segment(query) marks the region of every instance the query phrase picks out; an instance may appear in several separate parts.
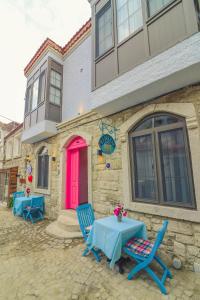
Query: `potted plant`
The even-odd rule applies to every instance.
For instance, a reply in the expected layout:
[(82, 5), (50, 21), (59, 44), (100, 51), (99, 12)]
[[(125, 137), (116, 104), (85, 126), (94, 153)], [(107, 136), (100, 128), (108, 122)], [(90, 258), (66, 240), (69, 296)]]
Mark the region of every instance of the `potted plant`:
[(113, 212), (116, 217), (117, 217), (117, 221), (120, 222), (122, 222), (122, 216), (126, 217), (127, 215), (127, 211), (124, 210), (124, 208), (123, 204), (118, 204), (115, 208)]

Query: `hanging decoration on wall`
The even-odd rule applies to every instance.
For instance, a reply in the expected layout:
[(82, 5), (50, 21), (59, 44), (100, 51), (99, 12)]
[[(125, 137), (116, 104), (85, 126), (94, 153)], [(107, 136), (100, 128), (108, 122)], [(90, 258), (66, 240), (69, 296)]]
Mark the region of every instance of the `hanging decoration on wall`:
[(26, 168), (26, 170), (27, 174), (31, 175), (32, 173), (32, 167), (29, 163)]
[(116, 133), (118, 129), (117, 130), (114, 126), (105, 123), (101, 120), (99, 124), (99, 127), (102, 133), (101, 137), (100, 138), (98, 143), (99, 145), (100, 150), (105, 154), (111, 154), (115, 151), (116, 145)]
[(33, 180), (33, 176), (31, 175), (28, 176), (28, 180), (31, 184)]

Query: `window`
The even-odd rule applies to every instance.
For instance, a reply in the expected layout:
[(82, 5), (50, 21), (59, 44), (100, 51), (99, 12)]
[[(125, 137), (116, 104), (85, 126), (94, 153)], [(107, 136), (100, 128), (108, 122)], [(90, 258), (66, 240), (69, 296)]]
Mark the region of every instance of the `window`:
[(195, 207), (192, 174), (190, 162), (189, 149), (186, 130), (185, 120), (174, 115), (162, 114), (156, 114), (141, 121), (129, 134), (130, 143), (132, 179), (133, 193), (133, 199), (136, 201), (140, 201), (148, 203), (154, 203), (171, 206)]
[(38, 101), (39, 84), (39, 78), (38, 78), (34, 81), (33, 86), (32, 97), (31, 110), (33, 110), (37, 107)]
[(32, 86), (29, 86), (27, 89), (26, 98), (25, 109), (25, 113), (28, 113), (30, 111), (30, 107), (32, 96)]
[(116, 4), (117, 6), (117, 20), (118, 38), (118, 42), (120, 42), (134, 32), (143, 25), (143, 21), (142, 10), (141, 0), (117, 0)]
[(113, 38), (112, 34), (113, 30), (112, 15), (111, 5), (111, 1), (109, 1), (96, 16), (96, 56), (99, 56), (103, 54), (112, 47), (113, 43)]
[(31, 109), (31, 111), (35, 109), (38, 105), (39, 103), (43, 102), (45, 98), (46, 76), (46, 71), (43, 71), (40, 75), (34, 82), (34, 83), (27, 88), (26, 97), (25, 109), (25, 113), (28, 113)]
[(171, 0), (148, 0), (149, 14), (149, 16), (152, 16), (154, 14), (166, 5), (170, 3), (171, 2), (173, 1)]
[(61, 104), (61, 74), (53, 70), (51, 70), (50, 79), (50, 102), (54, 104), (59, 105)]
[(195, 3), (197, 15), (199, 20), (200, 20), (200, 0), (195, 0)]
[(37, 187), (39, 188), (48, 189), (48, 185), (49, 169), (49, 160), (48, 149), (45, 147), (43, 147), (40, 151), (38, 155), (38, 176)]
[(41, 73), (39, 80), (39, 89), (38, 100), (38, 104), (44, 101), (45, 97), (45, 89), (46, 77), (46, 73), (45, 71)]

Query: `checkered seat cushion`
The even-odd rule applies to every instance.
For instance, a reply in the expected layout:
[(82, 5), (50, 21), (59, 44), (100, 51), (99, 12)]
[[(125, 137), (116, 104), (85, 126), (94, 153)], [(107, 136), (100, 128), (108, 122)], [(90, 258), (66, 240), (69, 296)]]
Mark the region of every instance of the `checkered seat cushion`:
[(129, 249), (129, 250), (135, 254), (140, 255), (146, 257), (150, 254), (154, 245), (155, 244), (150, 243), (150, 241), (149, 240), (145, 240), (141, 238), (132, 238), (126, 243), (125, 247)]

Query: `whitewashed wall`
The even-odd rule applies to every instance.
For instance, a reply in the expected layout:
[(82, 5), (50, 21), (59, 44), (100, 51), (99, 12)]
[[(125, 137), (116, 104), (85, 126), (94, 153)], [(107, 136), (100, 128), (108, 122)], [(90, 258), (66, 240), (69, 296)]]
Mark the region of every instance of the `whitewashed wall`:
[(89, 36), (76, 48), (66, 57), (64, 61), (63, 80), (63, 98), (62, 117), (62, 121), (66, 121), (78, 116), (80, 114), (87, 112), (89, 109), (89, 96), (91, 92), (91, 36)]

